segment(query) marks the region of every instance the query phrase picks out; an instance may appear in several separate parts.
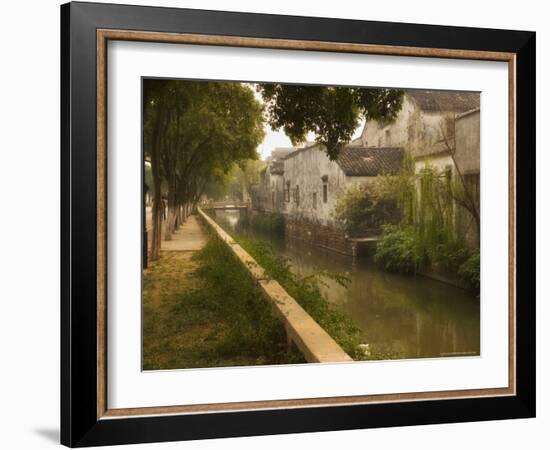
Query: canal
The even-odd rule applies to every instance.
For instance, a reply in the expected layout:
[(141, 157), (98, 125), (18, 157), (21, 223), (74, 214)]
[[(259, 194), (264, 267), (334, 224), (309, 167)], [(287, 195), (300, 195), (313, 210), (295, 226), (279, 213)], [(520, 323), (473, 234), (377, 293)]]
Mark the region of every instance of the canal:
[(344, 273), (351, 281), (347, 288), (330, 279), (324, 279), (319, 287), (327, 300), (351, 317), (360, 330), (364, 351), (377, 355), (385, 355), (389, 358), (414, 358), (464, 356), (480, 355), (480, 315), (479, 300), (469, 295), (462, 289), (422, 276), (413, 276), (390, 273), (382, 270), (369, 258), (355, 258), (319, 248), (301, 241), (286, 239), (252, 229), (237, 211), (219, 210), (211, 215), (228, 233), (236, 233), (270, 242), (275, 252), (287, 258), (293, 271), (301, 276), (321, 271)]

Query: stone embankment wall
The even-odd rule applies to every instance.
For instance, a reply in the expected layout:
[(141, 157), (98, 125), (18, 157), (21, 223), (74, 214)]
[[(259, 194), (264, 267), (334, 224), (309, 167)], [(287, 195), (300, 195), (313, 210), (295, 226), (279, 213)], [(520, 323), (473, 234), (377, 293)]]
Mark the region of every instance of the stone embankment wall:
[(286, 217), (285, 237), (291, 239), (295, 239), (306, 242), (316, 246), (338, 252), (347, 255), (356, 256), (357, 251), (356, 244), (347, 239), (343, 231), (331, 225), (325, 225), (304, 219)]
[(263, 268), (228, 234), (211, 218), (198, 207), (198, 213), (214, 231), (222, 241), (227, 244), (236, 258), (247, 270), (252, 278), (259, 286), (266, 300), (270, 302), (275, 312), (281, 319), (285, 327), (289, 341), (293, 342), (302, 353), (308, 362), (349, 362), (354, 361), (334, 340), (286, 291), (277, 281), (270, 278)]

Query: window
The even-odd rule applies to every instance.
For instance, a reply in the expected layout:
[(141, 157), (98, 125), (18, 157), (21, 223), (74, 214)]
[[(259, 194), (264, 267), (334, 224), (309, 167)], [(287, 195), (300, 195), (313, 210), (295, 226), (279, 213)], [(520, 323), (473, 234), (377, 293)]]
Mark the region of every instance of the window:
[(317, 193), (315, 192), (313, 192), (312, 197), (312, 201), (313, 209), (317, 209)]
[(388, 130), (385, 130), (385, 145), (387, 146), (391, 145), (391, 133), (390, 129), (386, 129)]
[(446, 118), (445, 129), (445, 134), (444, 138), (449, 139), (453, 139), (455, 134), (455, 121), (454, 117), (448, 117)]
[(327, 203), (328, 199), (328, 185), (325, 181), (325, 183), (323, 183), (323, 203)]
[(296, 185), (295, 190), (295, 199), (294, 199), (297, 206), (299, 205), (300, 201), (300, 196), (299, 187), (300, 186)]
[(285, 187), (285, 199), (288, 204), (290, 201), (290, 181), (287, 181)]
[(444, 175), (447, 189), (451, 190), (452, 172), (452, 167), (448, 165), (448, 166), (445, 167)]

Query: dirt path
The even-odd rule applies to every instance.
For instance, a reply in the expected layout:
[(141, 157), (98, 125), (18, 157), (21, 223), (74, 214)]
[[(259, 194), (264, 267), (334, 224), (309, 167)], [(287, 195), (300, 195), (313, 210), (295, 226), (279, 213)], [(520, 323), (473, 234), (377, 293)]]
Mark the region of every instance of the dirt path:
[(152, 262), (144, 274), (143, 299), (143, 357), (145, 369), (157, 369), (177, 366), (183, 354), (187, 353), (189, 345), (193, 345), (204, 330), (199, 330), (195, 327), (182, 327), (180, 321), (174, 319), (174, 306), (181, 295), (197, 289), (199, 281), (195, 273), (199, 263), (192, 257), (205, 246), (207, 241), (207, 236), (195, 216), (190, 216), (182, 227), (173, 234), (172, 241), (162, 241), (161, 248), (162, 252), (158, 261)]
[(303, 357), (295, 349), (288, 349), (285, 330), (280, 321), (272, 315), (271, 310), (252, 280), (232, 255), (225, 243), (210, 238), (200, 222), (192, 215), (174, 236), (173, 241), (164, 241), (159, 260), (151, 262), (143, 277), (143, 370), (154, 370), (202, 367), (219, 367), (303, 362)]
[(166, 251), (197, 251), (202, 249), (206, 243), (207, 239), (206, 234), (199, 224), (196, 216), (193, 215), (188, 217), (185, 223), (172, 235), (172, 239), (168, 241), (163, 240), (161, 244), (161, 250)]

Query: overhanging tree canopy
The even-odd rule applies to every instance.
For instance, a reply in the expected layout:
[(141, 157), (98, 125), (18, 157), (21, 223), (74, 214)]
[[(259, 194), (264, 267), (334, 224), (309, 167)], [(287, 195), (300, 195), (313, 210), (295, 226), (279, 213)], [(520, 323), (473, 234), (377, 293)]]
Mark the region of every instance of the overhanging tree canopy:
[(341, 146), (349, 142), (358, 126), (361, 119), (393, 120), (402, 106), (403, 91), (395, 89), (315, 86), (279, 84), (258, 84), (257, 88), (265, 102), (266, 119), (274, 131), (282, 129), (291, 140), (294, 145), (304, 142), (309, 132), (314, 132), (317, 142), (325, 146), (327, 154), (331, 160), (336, 159)]
[(158, 256), (162, 210), (161, 186), (165, 186), (169, 212), (166, 224), (165, 237), (170, 238), (180, 206), (196, 203), (209, 181), (228, 171), (235, 162), (257, 158), (256, 149), (264, 136), (261, 104), (256, 100), (251, 87), (240, 83), (178, 80), (144, 80), (144, 155), (150, 160), (153, 177), (153, 241), (151, 253), (152, 260)]

